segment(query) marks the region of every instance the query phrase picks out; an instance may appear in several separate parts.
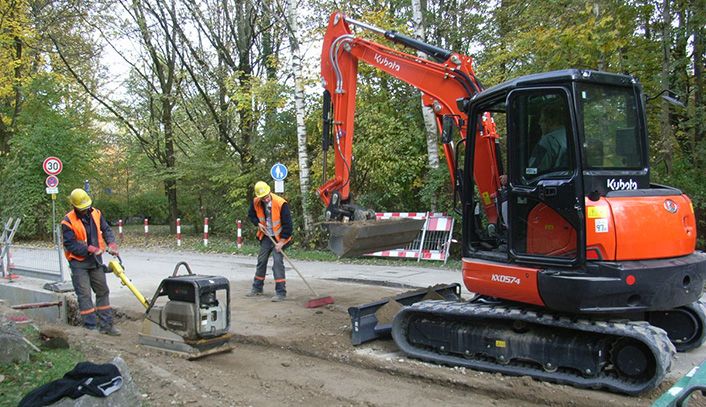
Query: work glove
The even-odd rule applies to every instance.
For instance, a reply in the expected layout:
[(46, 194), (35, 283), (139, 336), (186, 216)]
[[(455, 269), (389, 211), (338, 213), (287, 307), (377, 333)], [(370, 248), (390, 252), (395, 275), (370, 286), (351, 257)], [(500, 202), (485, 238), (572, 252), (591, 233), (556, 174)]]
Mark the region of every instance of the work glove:
[(102, 250), (98, 247), (90, 245), (88, 247), (88, 253), (97, 256), (102, 254)]
[(113, 242), (108, 245), (108, 253), (112, 255), (117, 257), (119, 255), (118, 246), (116, 243)]

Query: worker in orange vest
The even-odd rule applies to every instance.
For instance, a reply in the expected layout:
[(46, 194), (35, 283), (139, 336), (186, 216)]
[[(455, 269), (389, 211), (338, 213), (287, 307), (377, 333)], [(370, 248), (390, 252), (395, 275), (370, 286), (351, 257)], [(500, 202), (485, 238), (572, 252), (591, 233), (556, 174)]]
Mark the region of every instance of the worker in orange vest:
[[(74, 189), (68, 197), (74, 209), (67, 213), (61, 223), (66, 257), (70, 264), (72, 281), (78, 300), (80, 313), (85, 328), (92, 330), (98, 329), (103, 333), (113, 336), (119, 336), (120, 332), (113, 326), (113, 318), (112, 311), (109, 301), (109, 289), (107, 284), (101, 254), (106, 251), (114, 256), (118, 256), (118, 249), (113, 232), (98, 209), (92, 207), (92, 201), (89, 195), (82, 189)], [(96, 297), (95, 307), (92, 298), (91, 288), (95, 293)]]
[(257, 228), (257, 238), (260, 242), (260, 249), (257, 262), (256, 271), (251, 291), (247, 296), (252, 297), (262, 296), (269, 254), (273, 254), (273, 271), (275, 282), (275, 294), (272, 298), (273, 303), (285, 300), (286, 296), (286, 282), (282, 249), (291, 242), (293, 228), (289, 206), (285, 199), (271, 192), (268, 184), (262, 181), (255, 183), (254, 191), (255, 195), (249, 209), (248, 216), (250, 220)]

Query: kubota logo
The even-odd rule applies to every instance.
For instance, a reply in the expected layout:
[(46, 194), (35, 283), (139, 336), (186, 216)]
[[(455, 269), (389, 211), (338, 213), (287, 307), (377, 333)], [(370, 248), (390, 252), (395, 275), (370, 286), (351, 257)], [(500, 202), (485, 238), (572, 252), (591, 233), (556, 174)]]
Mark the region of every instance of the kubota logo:
[(380, 65), (384, 66), (385, 67), (399, 72), (401, 68), (399, 64), (394, 61), (390, 61), (385, 57), (380, 56), (379, 54), (375, 54), (374, 60)]
[(625, 181), (622, 179), (607, 179), (607, 188), (613, 190), (635, 190), (638, 188), (638, 184), (632, 179)]
[(521, 284), (521, 280), (519, 278), (512, 276), (495, 274), (491, 274), (491, 281), (503, 283), (508, 284), (515, 284), (519, 285)]

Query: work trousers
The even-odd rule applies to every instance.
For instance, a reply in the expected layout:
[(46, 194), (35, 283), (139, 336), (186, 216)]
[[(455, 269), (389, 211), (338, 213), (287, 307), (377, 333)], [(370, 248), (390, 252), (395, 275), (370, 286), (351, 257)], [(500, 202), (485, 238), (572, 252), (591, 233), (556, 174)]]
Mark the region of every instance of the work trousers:
[[(98, 267), (87, 269), (71, 267), (71, 274), (72, 282), (78, 299), (80, 314), (82, 318), (84, 326), (89, 329), (95, 329), (98, 323), (101, 329), (107, 329), (113, 326), (113, 315), (109, 300), (109, 288), (107, 284), (105, 274), (102, 269)], [(95, 293), (96, 299), (94, 307), (91, 289)]]
[(275, 281), (275, 291), (277, 295), (286, 296), (286, 283), (283, 253), (274, 250), (274, 243), (265, 235), (260, 242), (260, 250), (258, 256), (255, 276), (253, 282), (252, 290), (256, 292), (262, 292), (269, 258), (272, 253), (273, 261), (272, 269)]

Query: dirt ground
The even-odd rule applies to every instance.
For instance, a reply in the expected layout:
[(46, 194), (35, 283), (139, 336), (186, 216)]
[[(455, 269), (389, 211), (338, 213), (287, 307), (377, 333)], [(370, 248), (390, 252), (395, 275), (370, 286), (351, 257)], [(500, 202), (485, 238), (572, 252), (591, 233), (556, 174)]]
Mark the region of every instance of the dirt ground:
[[(627, 397), (600, 391), (591, 391), (536, 381), (526, 377), (510, 377), (458, 368), (444, 367), (409, 359), (398, 353), (392, 340), (379, 340), (355, 347), (350, 344), (350, 322), (347, 307), (394, 295), (402, 290), (380, 287), (318, 280), (315, 287), (320, 293), (334, 296), (336, 304), (316, 309), (305, 309), (306, 287), (295, 282), (289, 284), (289, 298), (283, 303), (271, 303), (267, 295), (253, 299), (245, 298), (247, 287), (232, 284), (231, 325), (235, 347), (232, 352), (192, 361), (137, 345), (137, 334), (141, 325), (140, 306), (119, 309), (117, 326), (124, 334), (120, 337), (111, 337), (75, 327), (61, 327), (68, 332), (71, 344), (81, 349), (91, 361), (103, 363), (119, 355), (126, 361), (147, 405), (154, 406), (188, 405), (233, 406), (305, 405), (312, 406), (418, 406), (437, 405), (514, 406), (548, 405), (559, 406), (646, 406), (670, 386), (664, 382), (660, 388), (639, 397)], [(267, 284), (266, 293), (272, 293), (272, 286)]]

